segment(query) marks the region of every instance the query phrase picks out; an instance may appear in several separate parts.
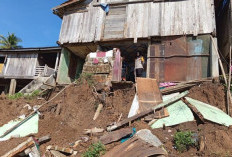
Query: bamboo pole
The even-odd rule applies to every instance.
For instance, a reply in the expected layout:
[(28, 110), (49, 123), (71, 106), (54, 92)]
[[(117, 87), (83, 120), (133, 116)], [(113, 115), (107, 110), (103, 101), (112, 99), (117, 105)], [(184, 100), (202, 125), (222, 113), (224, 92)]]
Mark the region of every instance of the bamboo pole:
[(231, 47), (230, 45), (229, 59), (229, 76), (228, 80), (227, 93), (227, 112), (229, 116), (230, 114), (230, 109), (231, 99), (232, 101), (231, 97), (231, 93), (230, 89), (231, 83)]
[(216, 45), (212, 36), (211, 35), (211, 39), (214, 47), (217, 53), (218, 58), (220, 67), (222, 71), (223, 76), (225, 81), (226, 86), (228, 82), (227, 81), (226, 74), (225, 73), (221, 59)]

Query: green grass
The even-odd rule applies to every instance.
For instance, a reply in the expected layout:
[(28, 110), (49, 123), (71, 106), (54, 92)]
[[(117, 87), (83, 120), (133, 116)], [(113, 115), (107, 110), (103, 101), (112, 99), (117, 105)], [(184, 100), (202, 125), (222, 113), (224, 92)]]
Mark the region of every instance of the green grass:
[(11, 99), (12, 100), (21, 98), (30, 99), (30, 100), (35, 98), (36, 97), (40, 95), (41, 91), (40, 90), (36, 90), (31, 94), (24, 95), (23, 93), (16, 93), (12, 95), (7, 95), (8, 99)]
[(25, 95), (22, 93), (16, 93), (12, 95), (7, 95), (8, 99), (11, 99), (12, 100), (21, 98)]
[(106, 150), (105, 147), (102, 143), (98, 142), (99, 143), (92, 144), (85, 153), (82, 154), (82, 157), (100, 157), (102, 154), (103, 156)]
[(190, 147), (194, 147), (197, 146), (195, 141), (193, 139), (193, 133), (189, 131), (179, 131), (181, 132), (176, 132), (174, 136), (174, 145), (176, 149), (180, 152), (183, 152), (189, 150)]

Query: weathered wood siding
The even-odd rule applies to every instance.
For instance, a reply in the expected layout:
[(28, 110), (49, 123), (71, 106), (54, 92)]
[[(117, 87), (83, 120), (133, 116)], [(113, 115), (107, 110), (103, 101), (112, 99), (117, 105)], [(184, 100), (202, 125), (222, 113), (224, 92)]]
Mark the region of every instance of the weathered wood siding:
[(126, 20), (126, 6), (121, 6), (123, 7), (116, 7), (110, 8), (110, 11), (108, 15), (106, 16), (104, 26), (104, 33), (103, 38), (105, 39), (120, 38), (124, 38), (124, 31)]
[[(181, 1), (169, 2), (145, 2), (123, 5), (110, 6), (110, 11), (108, 15), (99, 7), (93, 6), (93, 1), (87, 8), (87, 12), (77, 12), (64, 15), (60, 36), (59, 40), (61, 44), (68, 43), (86, 43), (96, 41), (100, 41), (112, 39), (139, 38), (147, 38), (151, 36), (169, 36), (191, 34), (197, 35), (200, 34), (207, 34), (212, 33), (216, 29), (214, 5), (214, 0), (179, 0)], [(99, 2), (121, 2), (118, 0), (102, 0)], [(131, 2), (135, 0), (127, 0)], [(124, 13), (124, 12), (126, 12), (126, 18)], [(118, 32), (116, 36), (116, 32)]]
[(9, 77), (34, 77), (35, 73), (36, 65), (38, 54), (9, 54), (7, 57), (7, 61), (4, 76)]

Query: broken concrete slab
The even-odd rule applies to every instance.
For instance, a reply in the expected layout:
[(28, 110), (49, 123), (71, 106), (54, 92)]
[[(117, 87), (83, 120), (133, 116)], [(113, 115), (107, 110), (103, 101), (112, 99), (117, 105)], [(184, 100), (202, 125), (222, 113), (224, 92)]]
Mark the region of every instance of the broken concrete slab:
[(124, 137), (125, 137), (133, 133), (133, 132), (132, 128), (123, 128), (121, 129), (116, 131), (110, 132), (107, 133), (100, 137), (100, 142), (101, 140), (102, 144), (110, 144), (110, 143), (118, 141)]
[(192, 105), (203, 115), (204, 119), (208, 120), (209, 121), (219, 124), (224, 125), (228, 127), (232, 125), (232, 117), (229, 116), (224, 112), (218, 108), (202, 102), (188, 97), (186, 97), (186, 100)]
[(159, 147), (163, 145), (161, 141), (153, 134), (152, 134), (150, 130), (146, 129), (141, 129), (143, 130), (139, 130), (135, 135), (137, 137), (143, 140), (144, 141), (145, 141), (150, 144), (154, 146)]

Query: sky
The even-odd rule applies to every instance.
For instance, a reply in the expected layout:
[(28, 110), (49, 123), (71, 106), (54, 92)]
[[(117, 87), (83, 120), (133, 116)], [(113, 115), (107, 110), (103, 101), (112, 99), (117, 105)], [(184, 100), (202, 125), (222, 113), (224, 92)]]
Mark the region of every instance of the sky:
[(66, 1), (67, 0), (0, 0), (0, 35), (7, 36), (8, 32), (13, 33), (18, 37), (22, 39), (22, 42), (18, 44), (24, 47), (24, 48), (29, 47), (42, 47), (57, 46), (56, 41), (58, 41), (61, 24), (62, 20), (58, 16), (53, 14), (52, 8)]

